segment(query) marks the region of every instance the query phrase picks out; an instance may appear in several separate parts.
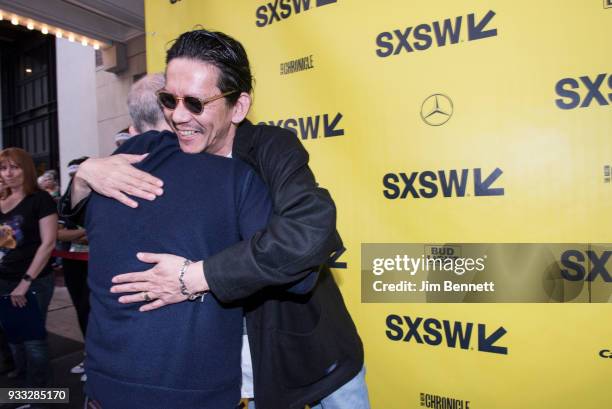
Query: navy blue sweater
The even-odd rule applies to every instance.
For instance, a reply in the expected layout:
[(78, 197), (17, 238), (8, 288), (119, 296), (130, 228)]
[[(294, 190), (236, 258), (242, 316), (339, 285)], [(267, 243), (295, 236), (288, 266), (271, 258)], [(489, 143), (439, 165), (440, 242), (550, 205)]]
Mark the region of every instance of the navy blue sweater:
[(152, 267), (137, 260), (137, 251), (173, 254), (196, 260), (208, 257), (264, 228), (271, 213), (271, 205), (265, 185), (248, 166), (237, 160), (204, 154), (188, 154), (181, 152), (175, 134), (153, 132), (137, 136), (121, 146), (119, 153), (151, 153), (138, 167), (165, 181), (164, 194), (154, 201), (139, 200), (139, 208), (133, 209), (94, 193), (87, 206), (86, 225), (90, 247), (89, 282), (91, 293), (91, 311), (86, 342), (87, 393), (93, 399), (99, 401), (104, 409), (222, 409), (235, 407), (240, 397), (240, 356), (242, 328), (242, 309), (221, 304), (214, 296), (208, 295), (203, 302), (184, 302), (146, 313), (138, 312), (139, 304), (119, 304), (117, 295), (109, 292), (112, 277), (120, 273), (143, 271)]

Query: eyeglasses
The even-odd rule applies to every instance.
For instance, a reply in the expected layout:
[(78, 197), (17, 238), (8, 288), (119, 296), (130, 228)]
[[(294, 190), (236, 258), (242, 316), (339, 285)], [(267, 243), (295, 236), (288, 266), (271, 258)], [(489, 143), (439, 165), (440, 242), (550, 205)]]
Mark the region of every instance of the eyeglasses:
[(198, 115), (202, 113), (206, 104), (222, 98), (237, 92), (236, 90), (229, 91), (218, 95), (203, 99), (191, 96), (179, 97), (165, 91), (161, 90), (156, 92), (158, 101), (162, 107), (171, 110), (175, 110), (180, 100), (182, 100), (185, 107), (189, 112), (195, 115)]

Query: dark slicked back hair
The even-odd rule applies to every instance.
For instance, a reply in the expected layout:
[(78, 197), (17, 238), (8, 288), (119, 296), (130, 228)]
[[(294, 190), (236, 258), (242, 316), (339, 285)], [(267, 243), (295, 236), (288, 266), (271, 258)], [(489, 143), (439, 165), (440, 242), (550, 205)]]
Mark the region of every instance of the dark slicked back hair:
[(238, 91), (226, 97), (227, 102), (232, 106), (238, 99), (241, 92), (252, 93), (252, 77), (248, 58), (245, 50), (241, 43), (226, 34), (219, 32), (213, 32), (203, 29), (198, 29), (184, 33), (175, 41), (167, 52), (166, 65), (176, 58), (186, 58), (204, 62), (213, 65), (219, 69), (220, 73), (217, 86), (221, 92)]

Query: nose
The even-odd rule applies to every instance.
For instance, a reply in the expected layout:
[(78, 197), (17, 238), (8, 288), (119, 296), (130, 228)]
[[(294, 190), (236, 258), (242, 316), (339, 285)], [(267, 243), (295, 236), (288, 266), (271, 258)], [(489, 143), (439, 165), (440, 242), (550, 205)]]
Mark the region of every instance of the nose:
[(171, 120), (172, 118), (173, 123), (178, 124), (185, 123), (190, 121), (192, 115), (185, 107), (183, 100), (179, 100), (177, 105), (174, 111), (172, 111)]

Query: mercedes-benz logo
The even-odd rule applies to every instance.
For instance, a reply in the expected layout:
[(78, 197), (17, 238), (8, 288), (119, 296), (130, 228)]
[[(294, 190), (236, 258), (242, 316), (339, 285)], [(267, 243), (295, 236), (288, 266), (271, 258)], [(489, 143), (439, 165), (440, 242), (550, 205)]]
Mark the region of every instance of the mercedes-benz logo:
[(431, 126), (440, 126), (447, 122), (451, 117), (453, 113), (453, 104), (451, 99), (446, 95), (437, 93), (426, 98), (422, 104), (420, 114), (423, 121)]

